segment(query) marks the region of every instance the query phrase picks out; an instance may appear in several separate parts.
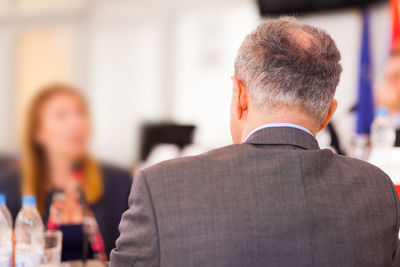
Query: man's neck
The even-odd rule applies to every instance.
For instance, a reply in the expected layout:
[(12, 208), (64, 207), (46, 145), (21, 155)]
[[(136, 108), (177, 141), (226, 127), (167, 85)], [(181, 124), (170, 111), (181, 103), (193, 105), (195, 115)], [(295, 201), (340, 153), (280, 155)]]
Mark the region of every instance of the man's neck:
[(288, 123), (297, 125), (302, 127), (310, 131), (314, 137), (315, 137), (317, 133), (317, 129), (316, 128), (313, 124), (310, 119), (305, 116), (300, 116), (297, 114), (296, 118), (294, 115), (286, 113), (286, 116), (281, 115), (279, 116), (272, 116), (267, 118), (250, 120), (246, 125), (243, 131), (242, 138), (242, 140), (245, 140), (251, 132), (255, 130), (257, 128), (263, 125), (269, 124), (280, 123)]

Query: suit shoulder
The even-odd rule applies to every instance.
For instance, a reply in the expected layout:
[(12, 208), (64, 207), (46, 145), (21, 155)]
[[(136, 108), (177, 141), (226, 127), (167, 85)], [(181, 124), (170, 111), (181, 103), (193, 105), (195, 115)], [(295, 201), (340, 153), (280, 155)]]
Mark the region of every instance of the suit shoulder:
[(377, 179), (383, 179), (388, 180), (392, 185), (392, 182), (388, 175), (382, 170), (376, 166), (369, 163), (368, 162), (357, 159), (351, 157), (334, 154), (334, 156), (339, 163), (341, 168), (345, 170), (347, 169), (351, 169), (353, 173), (357, 173), (361, 175), (368, 173), (368, 177), (373, 177)]
[(233, 153), (240, 147), (243, 147), (249, 144), (238, 144), (236, 145), (231, 145), (216, 149), (210, 151), (199, 155), (194, 156), (182, 157), (169, 160), (159, 163), (142, 170), (146, 177), (153, 177), (154, 175), (158, 176), (166, 175), (170, 173), (174, 173), (179, 172), (187, 168), (192, 168), (199, 165), (206, 165), (212, 162), (214, 164), (218, 164), (218, 162), (228, 161), (233, 159), (237, 153)]
[(365, 161), (354, 158), (347, 156), (340, 155), (336, 154), (334, 154), (334, 158), (335, 156), (339, 162), (340, 161), (343, 164), (351, 166), (365, 170), (371, 171), (379, 173), (383, 175), (386, 175), (383, 171), (374, 165), (371, 164)]

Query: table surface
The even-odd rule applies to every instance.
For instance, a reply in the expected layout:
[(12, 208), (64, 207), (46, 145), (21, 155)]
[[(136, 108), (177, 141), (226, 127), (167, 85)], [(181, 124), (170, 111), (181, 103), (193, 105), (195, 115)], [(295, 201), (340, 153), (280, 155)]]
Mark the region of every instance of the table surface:
[(61, 264), (61, 267), (104, 267), (107, 265), (103, 263), (104, 262), (93, 260), (89, 260), (85, 262), (87, 263), (83, 263), (82, 261), (78, 261), (64, 262)]

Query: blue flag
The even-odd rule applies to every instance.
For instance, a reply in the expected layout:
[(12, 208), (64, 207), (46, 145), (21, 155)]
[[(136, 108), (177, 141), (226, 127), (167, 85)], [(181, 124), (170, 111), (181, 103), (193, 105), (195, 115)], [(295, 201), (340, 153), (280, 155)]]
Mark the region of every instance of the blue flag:
[(357, 125), (356, 130), (357, 134), (369, 134), (372, 122), (374, 118), (374, 103), (372, 85), (371, 57), (370, 52), (370, 36), (369, 15), (368, 11), (365, 7), (362, 12), (363, 16), (363, 20), (362, 37), (361, 44), (360, 67), (359, 72), (358, 95), (358, 100), (356, 112), (357, 114)]

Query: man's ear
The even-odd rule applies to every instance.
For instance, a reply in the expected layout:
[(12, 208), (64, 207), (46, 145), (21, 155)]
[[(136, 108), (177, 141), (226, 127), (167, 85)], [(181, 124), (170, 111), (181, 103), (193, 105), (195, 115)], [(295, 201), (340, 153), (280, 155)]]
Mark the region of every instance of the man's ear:
[(233, 103), (234, 107), (233, 107), (238, 120), (240, 120), (243, 116), (246, 111), (247, 113), (248, 105), (248, 93), (247, 89), (241, 81), (235, 76), (232, 77), (233, 85), (233, 91), (234, 89), (233, 96)]
[(331, 102), (328, 112), (324, 120), (320, 126), (318, 130), (318, 132), (325, 128), (328, 125), (332, 118), (337, 108), (338, 104), (337, 100), (334, 98)]

